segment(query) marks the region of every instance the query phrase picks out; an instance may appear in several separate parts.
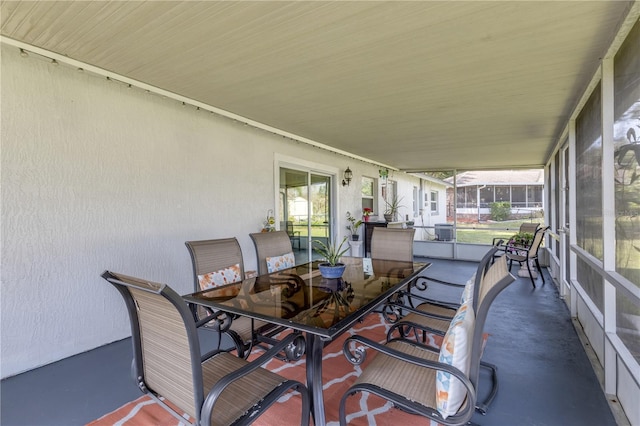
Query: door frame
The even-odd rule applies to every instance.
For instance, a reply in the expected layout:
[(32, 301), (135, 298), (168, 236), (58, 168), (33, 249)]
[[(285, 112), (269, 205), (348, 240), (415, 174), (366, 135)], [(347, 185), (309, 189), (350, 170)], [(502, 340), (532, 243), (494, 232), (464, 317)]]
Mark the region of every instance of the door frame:
[[(338, 181), (339, 169), (322, 163), (314, 162), (294, 157), (281, 154), (274, 154), (274, 207), (275, 217), (280, 217), (280, 204), (279, 200), (280, 182), (280, 168), (286, 168), (296, 170), (310, 174), (327, 175), (330, 179), (330, 208), (329, 213), (330, 221), (329, 225), (331, 230), (338, 229), (337, 211), (339, 211), (338, 200)], [(306, 239), (301, 239), (301, 248), (303, 243), (307, 250), (309, 260), (311, 260), (312, 251), (311, 248), (311, 232)], [(331, 240), (333, 235), (328, 235)]]

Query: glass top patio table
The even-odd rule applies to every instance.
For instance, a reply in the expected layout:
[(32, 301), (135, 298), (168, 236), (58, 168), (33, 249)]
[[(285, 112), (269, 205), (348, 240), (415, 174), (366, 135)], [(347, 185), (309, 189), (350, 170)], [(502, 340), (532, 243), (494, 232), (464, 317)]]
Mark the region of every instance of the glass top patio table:
[(321, 426), (326, 424), (323, 394), (322, 371), (322, 353), (325, 342), (334, 339), (394, 293), (403, 289), (430, 264), (352, 257), (342, 257), (341, 262), (347, 264), (342, 279), (327, 279), (322, 277), (318, 268), (319, 260), (269, 274), (247, 279), (241, 282), (182, 296), (186, 301), (230, 313), (258, 319), (295, 330), (306, 332), (306, 378), (311, 400), (311, 408), (315, 425)]
[(341, 261), (347, 266), (341, 279), (327, 279), (321, 276), (318, 268), (319, 260), (269, 274), (246, 279), (241, 282), (214, 288), (183, 296), (186, 301), (218, 310), (262, 320), (319, 336), (325, 340), (331, 340), (395, 292), (403, 288), (430, 264), (351, 257), (343, 257)]

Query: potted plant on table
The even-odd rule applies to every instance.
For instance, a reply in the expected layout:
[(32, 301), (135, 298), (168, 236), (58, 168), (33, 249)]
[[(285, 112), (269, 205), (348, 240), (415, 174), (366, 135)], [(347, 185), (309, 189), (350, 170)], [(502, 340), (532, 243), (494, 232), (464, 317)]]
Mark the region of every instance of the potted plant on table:
[(359, 235), (358, 231), (362, 224), (363, 224), (362, 220), (357, 219), (353, 216), (352, 216), (350, 212), (347, 212), (347, 219), (349, 223), (349, 225), (347, 225), (347, 229), (349, 230), (351, 235), (351, 239), (354, 241), (358, 241), (359, 239)]
[(396, 196), (392, 196), (391, 200), (384, 200), (387, 207), (384, 213), (384, 217), (387, 222), (392, 222), (397, 220), (398, 211), (401, 206), (399, 202), (403, 199)]
[(344, 272), (346, 265), (339, 262), (341, 257), (350, 249), (348, 247), (343, 249), (343, 246), (348, 237), (344, 237), (340, 244), (327, 242), (327, 244), (319, 240), (315, 240), (313, 241), (316, 251), (324, 258), (325, 262), (318, 264), (321, 275), (326, 278), (340, 278)]
[(366, 207), (364, 208), (363, 209), (363, 218), (364, 222), (368, 222), (371, 214), (373, 213), (373, 210), (370, 208)]

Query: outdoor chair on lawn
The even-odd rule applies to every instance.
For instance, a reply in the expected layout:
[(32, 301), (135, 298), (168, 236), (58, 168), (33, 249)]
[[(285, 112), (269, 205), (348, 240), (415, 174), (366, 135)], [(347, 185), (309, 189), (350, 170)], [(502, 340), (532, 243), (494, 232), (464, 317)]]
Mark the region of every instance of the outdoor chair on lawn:
[[(194, 280), (194, 291), (198, 291), (245, 280), (243, 257), (241, 248), (236, 238), (226, 238), (184, 242), (191, 256)], [(269, 323), (240, 316), (233, 317), (223, 312), (214, 313), (201, 306), (192, 306), (196, 321), (203, 318), (213, 316), (214, 320), (205, 325), (218, 330), (220, 334), (219, 345), (221, 341), (222, 334), (228, 335), (234, 343), (239, 357), (244, 358), (251, 352), (251, 348), (257, 339), (257, 333), (273, 328)]]
[(476, 404), (480, 364), (484, 343), (484, 327), (489, 308), (495, 297), (516, 279), (508, 272), (506, 258), (502, 257), (495, 262), (481, 278), (478, 311), (474, 312), (471, 301), (464, 303), (457, 311), (446, 332), (440, 350), (405, 339), (392, 339), (384, 345), (358, 335), (348, 337), (343, 346), (344, 354), (351, 363), (358, 365), (364, 361), (367, 347), (377, 351), (376, 356), (342, 398), (340, 404), (340, 425), (346, 425), (346, 402), (349, 397), (359, 392), (369, 392), (389, 401), (404, 411), (426, 417), (444, 425), (464, 425), (471, 419)]
[(542, 279), (543, 284), (546, 282), (539, 262), (538, 253), (546, 232), (551, 227), (548, 226), (539, 228), (535, 233), (530, 247), (518, 248), (507, 246), (505, 249), (507, 258), (509, 261), (509, 270), (515, 260), (517, 262), (521, 265), (525, 262), (528, 273), (534, 288), (536, 287), (534, 277), (531, 270), (531, 262), (535, 262), (537, 270)]
[[(253, 362), (249, 362), (224, 351), (215, 350), (202, 356), (196, 326), (191, 311), (182, 298), (167, 285), (106, 271), (101, 276), (117, 289), (124, 299), (130, 318), (134, 358), (132, 368), (135, 380), (140, 390), (173, 415), (181, 422), (186, 422), (183, 412), (194, 418), (197, 425), (242, 425), (251, 423), (280, 397), (290, 391), (298, 391), (302, 399), (301, 424), (308, 425), (310, 403), (307, 389), (302, 383), (285, 378), (260, 367), (266, 362), (302, 336), (293, 332)], [(165, 398), (177, 407), (181, 412), (176, 412), (160, 398)]]

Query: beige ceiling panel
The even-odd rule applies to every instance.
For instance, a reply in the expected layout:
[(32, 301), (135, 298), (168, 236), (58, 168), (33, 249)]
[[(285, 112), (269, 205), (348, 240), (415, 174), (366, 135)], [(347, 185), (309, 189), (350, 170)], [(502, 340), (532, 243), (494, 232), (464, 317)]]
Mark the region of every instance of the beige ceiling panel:
[(594, 73), (629, 7), (630, 2), (592, 1), (510, 1), (338, 2), (95, 1), (25, 2), (2, 1), (0, 11), (2, 35), (61, 54), (319, 142), (403, 169), (498, 167), (527, 166), (545, 162), (565, 122)]

